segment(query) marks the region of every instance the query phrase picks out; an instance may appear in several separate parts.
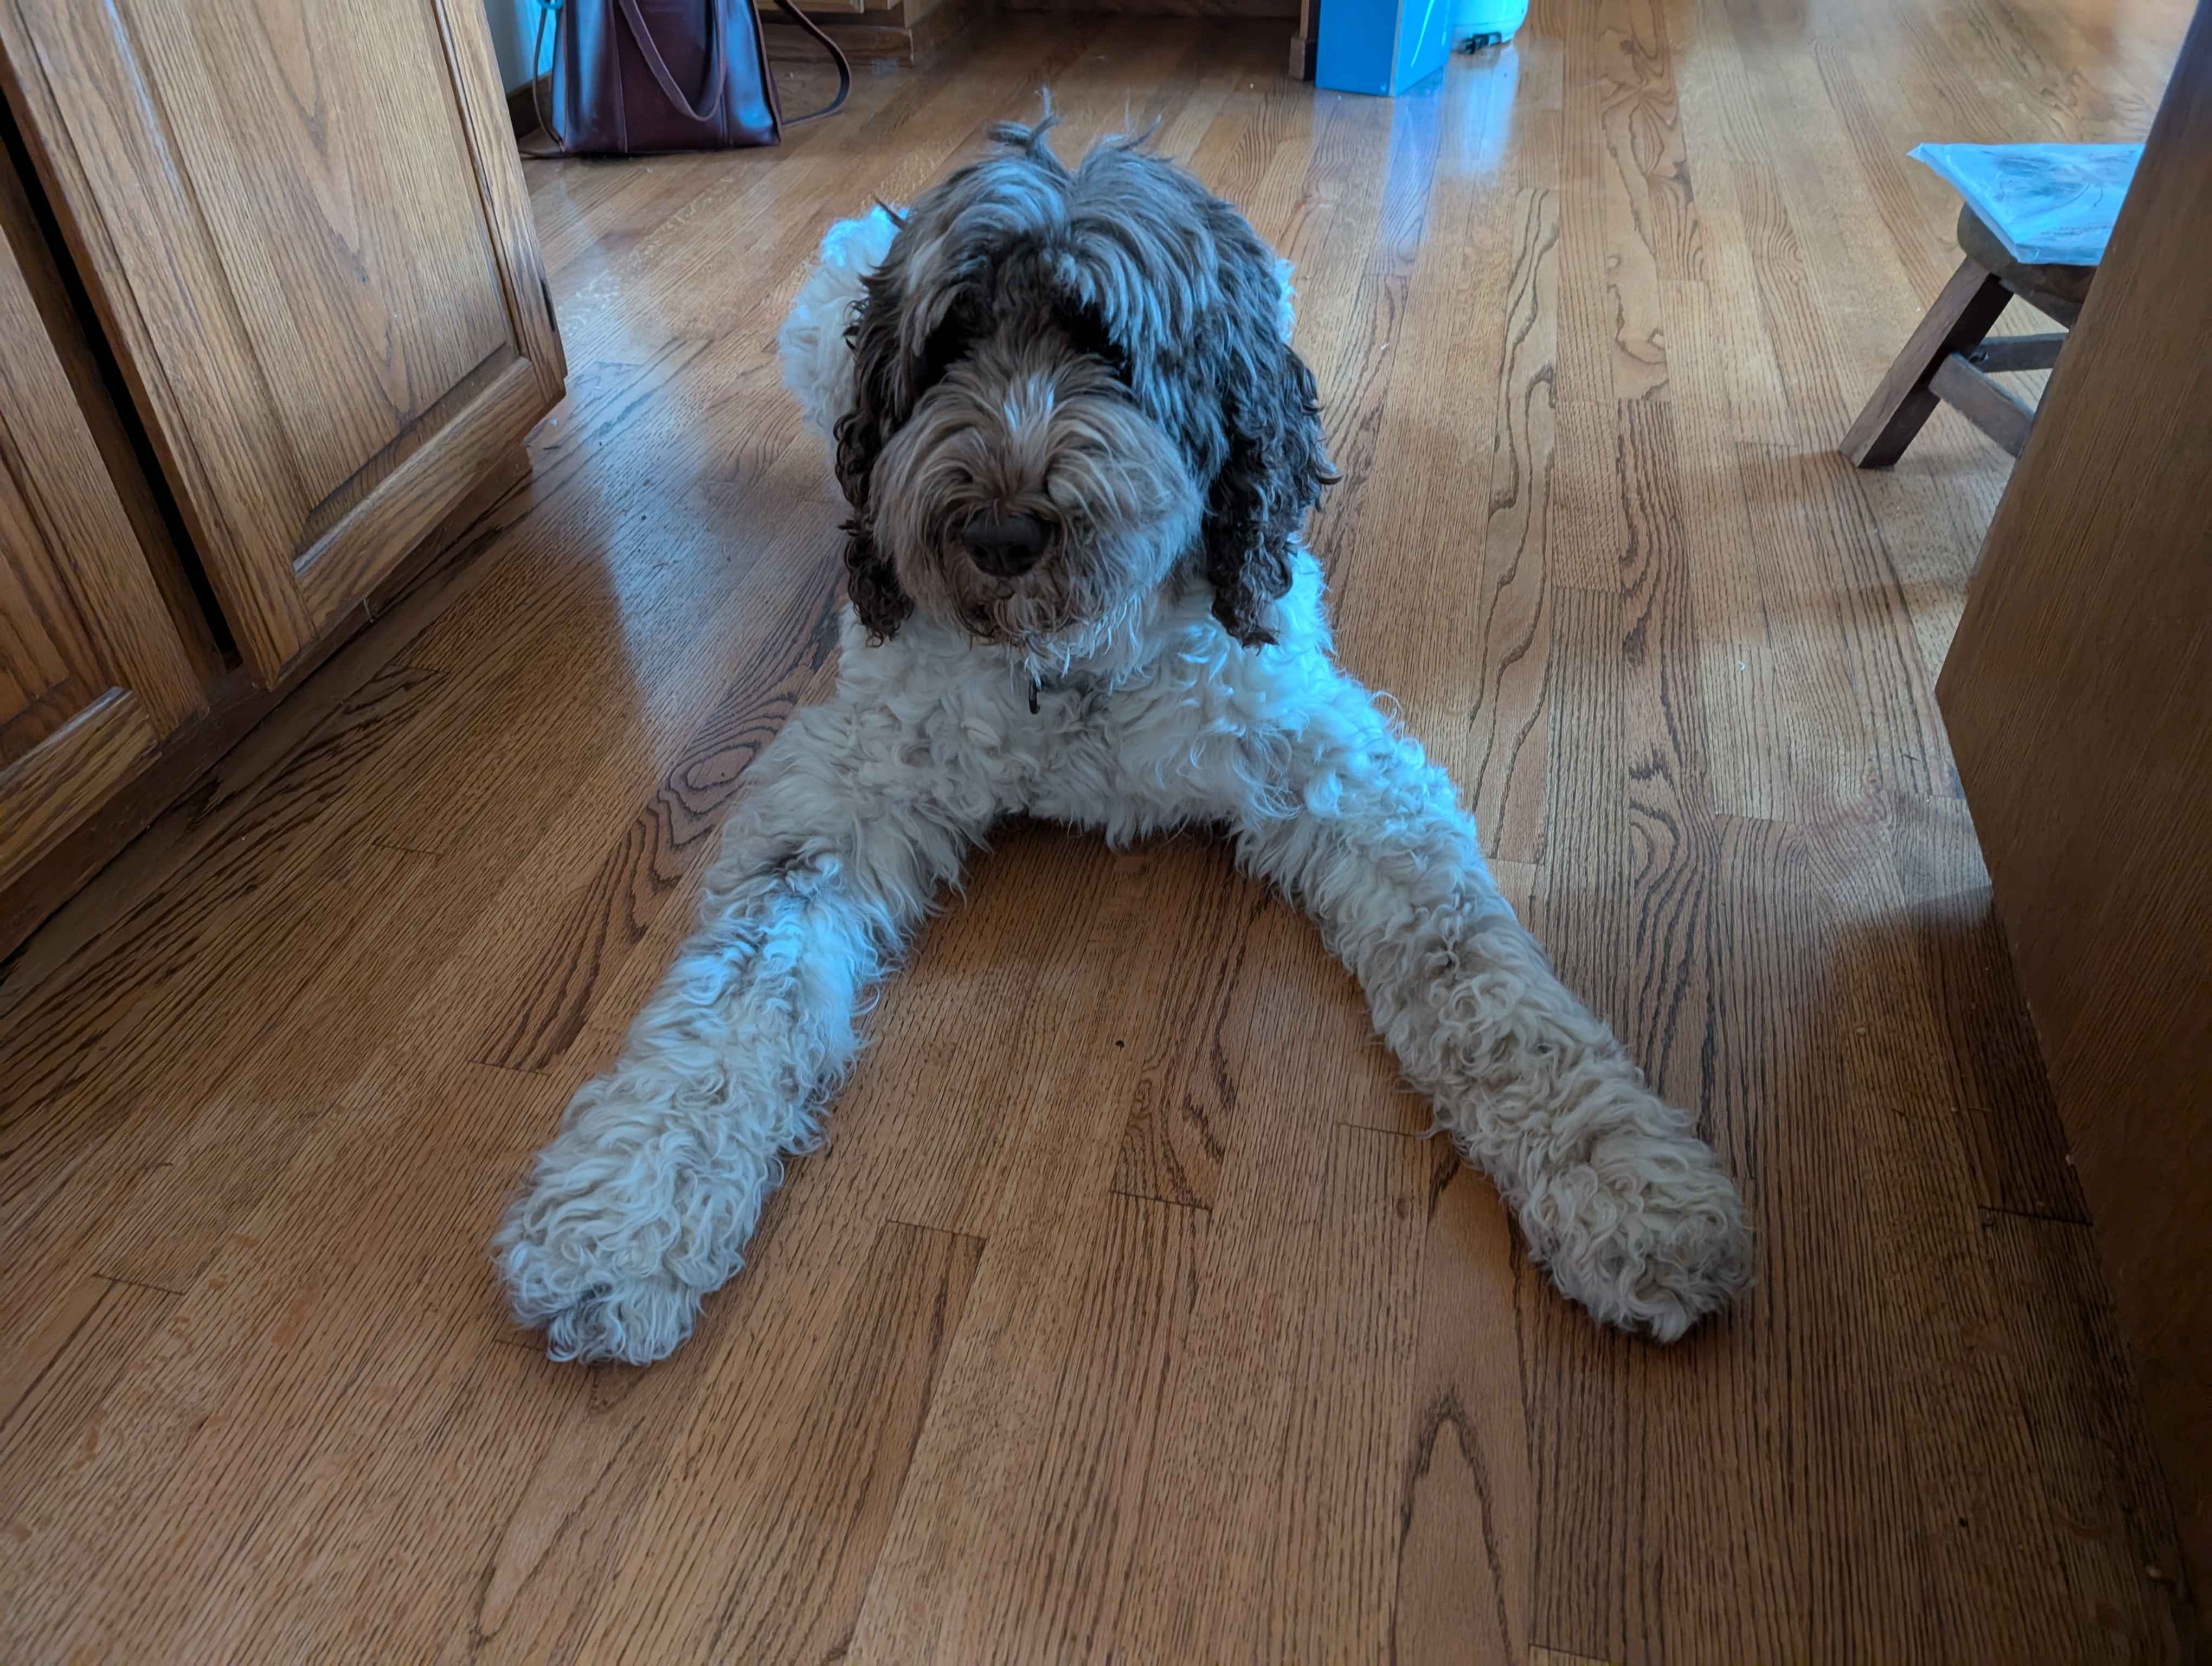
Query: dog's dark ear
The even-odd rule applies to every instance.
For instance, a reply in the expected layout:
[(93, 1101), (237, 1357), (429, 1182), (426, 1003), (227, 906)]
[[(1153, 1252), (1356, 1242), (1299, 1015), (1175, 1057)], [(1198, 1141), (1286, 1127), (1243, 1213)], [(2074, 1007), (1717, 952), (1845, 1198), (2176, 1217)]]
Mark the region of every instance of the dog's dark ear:
[(871, 482), (882, 446), (906, 416), (898, 324), (901, 278), (890, 261), (884, 267), (864, 278), (864, 295), (846, 337), (854, 356), (854, 405), (835, 423), (836, 478), (854, 514), (844, 525), (848, 596), (871, 641), (889, 640), (912, 611), (913, 605), (898, 583), (894, 564), (878, 550), (872, 532)]
[(1325, 485), (1338, 478), (1326, 455), (1315, 377), (1280, 331), (1280, 282), (1273, 256), (1232, 210), (1216, 236), (1222, 255), (1222, 338), (1210, 354), (1227, 448), (1210, 487), (1203, 527), (1205, 575), (1214, 593), (1213, 612), (1232, 635), (1249, 647), (1273, 641), (1264, 622), (1265, 608), (1290, 587), (1291, 544)]

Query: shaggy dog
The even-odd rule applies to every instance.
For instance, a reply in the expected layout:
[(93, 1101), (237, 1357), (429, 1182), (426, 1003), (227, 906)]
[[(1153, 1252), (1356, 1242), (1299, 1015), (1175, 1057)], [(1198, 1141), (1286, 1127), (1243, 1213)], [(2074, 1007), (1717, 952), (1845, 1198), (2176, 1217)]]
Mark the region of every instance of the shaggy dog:
[(1655, 1097), (1608, 1029), (1561, 985), (1497, 891), (1451, 782), (1333, 660), (1320, 569), (1299, 533), (1330, 472), (1312, 375), (1289, 343), (1286, 272), (1237, 210), (1133, 142), (1107, 142), (1071, 171), (1046, 145), (1039, 127), (994, 129), (998, 149), (937, 185), (900, 220), (883, 211), (835, 228), (780, 337), (787, 383), (828, 437), (846, 499), (849, 599), (836, 697), (796, 714), (757, 763), (705, 883), (697, 927), (609, 1073), (580, 1090), (496, 1235), (495, 1254), (517, 1318), (545, 1330), (552, 1357), (655, 1361), (685, 1340), (704, 1298), (732, 1276), (787, 1158), (817, 1141), (819, 1114), (854, 1061), (866, 993), (997, 821), (1018, 812), (1097, 830), (1117, 843), (1194, 824), (1226, 830), (1240, 862), (1305, 909), (1364, 987), (1377, 1029), (1468, 1159), (1492, 1177), (1556, 1285), (1602, 1320), (1671, 1341), (1744, 1285), (1749, 1250), (1740, 1198), (1686, 1116)]

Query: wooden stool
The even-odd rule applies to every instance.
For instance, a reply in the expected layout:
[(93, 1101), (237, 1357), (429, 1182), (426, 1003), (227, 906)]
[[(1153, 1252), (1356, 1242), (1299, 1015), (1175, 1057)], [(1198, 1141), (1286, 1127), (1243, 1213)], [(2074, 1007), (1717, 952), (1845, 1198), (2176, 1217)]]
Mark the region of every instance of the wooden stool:
[[(1999, 238), (1969, 209), (1962, 208), (1957, 227), (1962, 262), (1912, 334), (1840, 445), (1840, 451), (1859, 468), (1887, 467), (1897, 460), (1942, 399), (2017, 459), (2034, 423), (2034, 410), (1991, 380), (1992, 374), (2049, 369), (2055, 365), (2097, 270), (2094, 266), (2026, 265), (2014, 259)], [(1988, 333), (2014, 296), (2026, 300), (2067, 329), (2036, 335), (1988, 338)]]

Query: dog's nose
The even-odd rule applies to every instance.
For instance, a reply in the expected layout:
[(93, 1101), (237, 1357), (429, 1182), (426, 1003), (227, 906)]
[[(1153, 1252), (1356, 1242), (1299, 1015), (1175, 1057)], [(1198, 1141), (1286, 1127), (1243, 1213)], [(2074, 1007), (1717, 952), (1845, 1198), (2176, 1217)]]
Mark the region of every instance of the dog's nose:
[(1038, 518), (1020, 513), (980, 518), (966, 528), (964, 537), (971, 558), (982, 571), (995, 577), (1012, 578), (1028, 571), (1043, 553), (1047, 542), (1047, 528)]

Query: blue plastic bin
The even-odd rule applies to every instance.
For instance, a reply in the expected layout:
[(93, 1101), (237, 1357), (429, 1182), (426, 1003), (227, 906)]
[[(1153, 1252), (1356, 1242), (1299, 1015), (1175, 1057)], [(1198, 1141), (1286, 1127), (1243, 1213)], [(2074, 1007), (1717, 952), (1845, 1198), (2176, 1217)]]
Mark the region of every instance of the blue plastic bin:
[(1316, 61), (1315, 84), (1324, 88), (1383, 96), (1395, 95), (1436, 74), (1443, 67), (1450, 49), (1455, 0), (1322, 0)]

